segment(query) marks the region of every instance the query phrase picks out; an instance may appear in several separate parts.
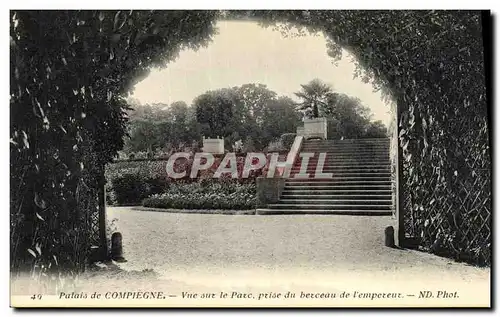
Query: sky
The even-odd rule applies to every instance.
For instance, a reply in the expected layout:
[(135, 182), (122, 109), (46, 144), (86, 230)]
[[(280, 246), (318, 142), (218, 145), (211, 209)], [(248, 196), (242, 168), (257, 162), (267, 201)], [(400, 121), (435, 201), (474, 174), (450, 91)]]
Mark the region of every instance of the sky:
[(300, 84), (306, 84), (315, 77), (331, 85), (334, 91), (357, 97), (373, 112), (373, 120), (381, 120), (388, 126), (390, 119), (390, 107), (381, 100), (380, 92), (374, 93), (371, 84), (365, 84), (359, 79), (353, 79), (354, 64), (350, 55), (345, 50), (341, 59), (335, 66), (331, 57), (327, 56), (326, 39), (321, 34), (298, 37), (285, 37), (278, 31), (260, 27), (256, 22), (236, 21), (219, 21), (217, 25), (218, 33), (208, 47), (196, 51), (188, 50), (182, 51), (177, 59), (162, 69), (153, 69), (149, 76), (135, 86), (133, 94), (129, 97), (138, 99), (142, 103), (171, 103), (177, 101), (185, 101), (189, 106), (195, 97), (209, 90), (238, 86), (249, 83), (259, 83), (264, 84), (279, 95), (284, 95), (298, 100), (293, 93), (300, 90)]

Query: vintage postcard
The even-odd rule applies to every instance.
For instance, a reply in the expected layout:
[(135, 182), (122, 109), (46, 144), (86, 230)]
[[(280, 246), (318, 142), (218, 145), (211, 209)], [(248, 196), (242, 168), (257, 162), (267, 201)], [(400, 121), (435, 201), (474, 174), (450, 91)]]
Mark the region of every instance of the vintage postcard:
[(491, 92), (491, 16), (490, 11), (404, 10), (10, 10), (10, 304), (17, 307), (491, 307), (492, 195), (490, 112)]

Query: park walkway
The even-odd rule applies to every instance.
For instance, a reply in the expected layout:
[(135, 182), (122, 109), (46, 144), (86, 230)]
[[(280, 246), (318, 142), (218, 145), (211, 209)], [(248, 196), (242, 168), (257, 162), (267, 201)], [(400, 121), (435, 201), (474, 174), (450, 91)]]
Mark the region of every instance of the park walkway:
[(391, 218), (387, 216), (295, 215), (274, 215), (270, 216), (248, 215), (207, 215), (138, 211), (128, 207), (108, 207), (108, 219), (117, 218), (118, 229), (123, 235), (125, 257), (129, 262), (119, 265), (126, 270), (152, 269), (164, 279), (194, 288), (202, 286), (206, 288), (262, 288), (307, 289), (323, 287), (329, 290), (355, 289), (360, 290), (379, 290), (412, 292), (416, 294), (422, 290), (437, 290), (459, 291), (461, 298), (457, 305), (481, 299), (487, 304), (490, 292), (490, 270), (455, 262), (448, 259), (417, 251), (392, 249), (384, 246), (383, 233), (385, 227), (391, 224)]

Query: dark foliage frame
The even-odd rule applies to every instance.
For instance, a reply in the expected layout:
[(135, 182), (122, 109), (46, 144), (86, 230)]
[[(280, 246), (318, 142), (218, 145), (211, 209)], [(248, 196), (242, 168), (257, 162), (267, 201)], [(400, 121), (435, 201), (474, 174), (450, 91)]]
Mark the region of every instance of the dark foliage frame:
[(402, 152), (403, 184), (405, 204), (406, 236), (418, 237), (423, 248), (480, 264), (491, 264), (491, 170), (482, 25), (482, 18), (489, 15), (475, 11), (322, 11), (11, 11), (10, 48), (11, 181), (11, 268), (16, 271), (28, 269), (34, 274), (83, 270), (92, 255), (92, 246), (102, 240), (101, 226), (95, 226), (99, 220), (99, 195), (104, 167), (122, 146), (125, 133), (125, 98), (130, 88), (148, 73), (148, 67), (165, 65), (176, 57), (181, 49), (208, 45), (217, 20), (223, 18), (257, 19), (263, 26), (277, 27), (287, 35), (291, 26), (298, 26), (300, 31), (322, 31), (328, 39), (327, 52), (334, 60), (340, 58), (341, 48), (348, 49), (358, 60), (357, 75), (398, 102), (399, 145)]

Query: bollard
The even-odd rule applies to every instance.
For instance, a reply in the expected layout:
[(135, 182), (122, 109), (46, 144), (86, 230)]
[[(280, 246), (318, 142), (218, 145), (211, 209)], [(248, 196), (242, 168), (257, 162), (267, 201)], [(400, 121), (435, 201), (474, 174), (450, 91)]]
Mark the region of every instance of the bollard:
[(385, 228), (385, 246), (393, 248), (395, 247), (395, 241), (394, 230), (393, 226), (389, 226)]
[(111, 259), (117, 262), (126, 262), (126, 260), (123, 256), (122, 238), (122, 234), (120, 232), (116, 232), (112, 234), (111, 239)]

